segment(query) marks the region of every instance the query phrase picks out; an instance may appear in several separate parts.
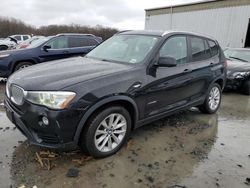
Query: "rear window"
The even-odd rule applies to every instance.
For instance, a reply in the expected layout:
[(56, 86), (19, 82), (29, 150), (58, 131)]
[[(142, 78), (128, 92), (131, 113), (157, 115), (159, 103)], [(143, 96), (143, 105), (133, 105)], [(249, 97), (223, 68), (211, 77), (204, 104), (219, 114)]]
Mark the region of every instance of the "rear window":
[(27, 36), (23, 36), (23, 40), (26, 40), (30, 38)]
[(69, 47), (73, 48), (76, 47), (94, 46), (95, 46), (99, 43), (97, 41), (91, 38), (87, 37), (72, 36), (70, 37), (69, 38)]
[(97, 41), (91, 38), (88, 38), (88, 42), (89, 46), (94, 46), (98, 44)]
[(219, 48), (217, 44), (213, 41), (212, 40), (208, 40), (209, 46), (210, 47), (212, 56), (214, 56), (218, 54)]
[(192, 60), (193, 62), (205, 60), (210, 58), (211, 57), (210, 50), (207, 44), (206, 40), (205, 40), (201, 38), (195, 37), (191, 37), (190, 40), (191, 44)]

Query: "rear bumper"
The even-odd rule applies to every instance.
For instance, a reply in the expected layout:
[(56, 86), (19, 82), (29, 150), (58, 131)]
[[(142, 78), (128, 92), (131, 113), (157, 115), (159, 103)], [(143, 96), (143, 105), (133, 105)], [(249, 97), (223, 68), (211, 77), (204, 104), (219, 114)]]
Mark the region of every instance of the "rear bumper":
[[(20, 131), (23, 135), (27, 137), (28, 140), (31, 144), (43, 147), (65, 151), (73, 150), (78, 148), (78, 143), (72, 140), (73, 141), (65, 142), (63, 140), (62, 135), (56, 134), (53, 132), (53, 128), (51, 127), (52, 130), (50, 131), (48, 130), (47, 132), (43, 131), (37, 131), (31, 127), (28, 126), (23, 119), (21, 115), (18, 114), (7, 99), (5, 99), (4, 104), (6, 112), (6, 114), (9, 119)], [(50, 129), (50, 128), (46, 128), (46, 129)]]

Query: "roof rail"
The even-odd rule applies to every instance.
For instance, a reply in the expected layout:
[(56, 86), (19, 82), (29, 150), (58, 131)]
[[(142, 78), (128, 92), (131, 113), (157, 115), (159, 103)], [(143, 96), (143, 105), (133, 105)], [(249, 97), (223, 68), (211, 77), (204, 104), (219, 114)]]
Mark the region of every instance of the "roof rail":
[(55, 36), (59, 36), (72, 35), (80, 35), (89, 36), (96, 37), (96, 36), (92, 34), (78, 33), (60, 33)]
[(125, 33), (123, 32), (133, 31), (131, 30), (121, 30), (123, 31), (119, 31), (115, 34)]

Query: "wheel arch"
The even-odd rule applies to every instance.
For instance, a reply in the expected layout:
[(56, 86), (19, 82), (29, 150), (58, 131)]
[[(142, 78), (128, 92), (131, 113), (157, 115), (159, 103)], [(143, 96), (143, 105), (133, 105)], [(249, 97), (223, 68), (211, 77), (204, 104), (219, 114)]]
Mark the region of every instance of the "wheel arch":
[(8, 50), (9, 46), (5, 44), (0, 44), (0, 48), (1, 46), (6, 47), (7, 47)]
[(132, 131), (135, 127), (136, 123), (138, 120), (138, 109), (136, 104), (134, 100), (130, 97), (124, 95), (121, 95), (117, 96), (112, 96), (104, 99), (98, 102), (89, 108), (80, 121), (79, 125), (78, 126), (74, 137), (74, 141), (78, 143), (80, 137), (85, 125), (92, 116), (93, 114), (106, 108), (109, 106), (118, 105), (123, 107), (128, 110), (129, 113), (131, 117), (132, 123)]
[(13, 73), (17, 65), (23, 62), (28, 62), (34, 64), (32, 65), (36, 64), (36, 61), (32, 59), (28, 59), (24, 60), (20, 60), (16, 61), (12, 64), (11, 71)]
[(224, 80), (221, 78), (218, 79), (213, 82), (216, 83), (220, 85), (222, 91), (224, 87)]

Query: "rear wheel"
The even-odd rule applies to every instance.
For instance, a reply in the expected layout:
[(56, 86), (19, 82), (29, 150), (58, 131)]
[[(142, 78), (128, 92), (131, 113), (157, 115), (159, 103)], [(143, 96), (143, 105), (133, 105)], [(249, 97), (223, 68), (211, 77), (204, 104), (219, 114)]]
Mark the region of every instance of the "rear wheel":
[(244, 82), (242, 88), (242, 92), (247, 95), (250, 95), (250, 80), (248, 80)]
[(82, 149), (88, 154), (94, 156), (92, 157), (101, 158), (106, 157), (116, 153), (122, 146), (126, 141), (130, 133), (131, 129), (131, 119), (130, 115), (126, 109), (120, 106), (112, 106), (107, 108), (96, 114), (92, 117), (83, 132), (81, 137), (80, 144)]
[(17, 64), (14, 70), (14, 72), (25, 68), (30, 66), (33, 64), (30, 62), (21, 62)]
[(7, 50), (8, 48), (8, 46), (2, 45), (0, 45), (0, 51)]
[(216, 83), (214, 83), (210, 88), (207, 96), (203, 104), (204, 105), (199, 106), (199, 110), (204, 113), (211, 114), (215, 113), (219, 109), (221, 102), (221, 93), (222, 93), (220, 85)]

